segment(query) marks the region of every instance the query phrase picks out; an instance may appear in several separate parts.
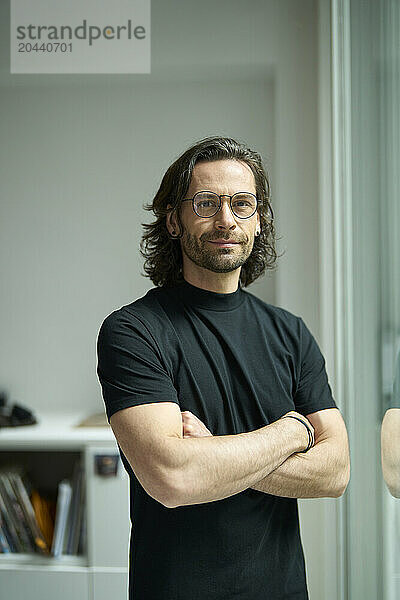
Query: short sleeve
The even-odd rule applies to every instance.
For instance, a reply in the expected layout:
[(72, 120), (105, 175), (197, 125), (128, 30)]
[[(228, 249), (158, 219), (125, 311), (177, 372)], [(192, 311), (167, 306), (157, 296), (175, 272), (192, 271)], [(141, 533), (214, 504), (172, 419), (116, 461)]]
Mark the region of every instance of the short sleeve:
[(138, 317), (120, 309), (107, 317), (101, 325), (97, 340), (97, 373), (102, 390), (108, 422), (113, 414), (121, 409), (142, 404), (161, 402), (174, 402), (179, 404), (176, 390), (171, 377), (163, 364), (160, 352), (156, 342), (147, 328)]
[(331, 388), (329, 384), (325, 366), (325, 360), (315, 339), (301, 318), (299, 316), (300, 324), (300, 373), (294, 400), (296, 411), (304, 415), (324, 409), (329, 408), (337, 408), (336, 404), (333, 398)]

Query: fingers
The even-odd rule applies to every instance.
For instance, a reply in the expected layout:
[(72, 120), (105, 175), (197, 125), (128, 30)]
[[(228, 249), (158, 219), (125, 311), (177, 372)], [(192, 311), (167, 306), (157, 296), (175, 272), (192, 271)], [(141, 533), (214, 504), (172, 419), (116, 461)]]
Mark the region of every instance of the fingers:
[(198, 417), (189, 411), (181, 411), (183, 416), (185, 417), (192, 418), (199, 420)]
[(195, 415), (189, 411), (181, 411), (182, 415), (182, 419), (183, 427), (184, 437), (190, 437), (212, 436), (212, 434), (201, 420)]
[(189, 423), (192, 422), (194, 422), (200, 424), (204, 426), (204, 425), (200, 419), (198, 419), (198, 417), (189, 411), (183, 411), (182, 414), (182, 419)]

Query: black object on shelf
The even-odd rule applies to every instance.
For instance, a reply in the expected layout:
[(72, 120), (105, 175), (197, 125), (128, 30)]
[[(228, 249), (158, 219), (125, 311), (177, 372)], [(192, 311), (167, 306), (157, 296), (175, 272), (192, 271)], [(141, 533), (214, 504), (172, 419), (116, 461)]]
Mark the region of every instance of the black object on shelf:
[(105, 455), (95, 455), (95, 470), (96, 474), (101, 476), (106, 477), (116, 476), (118, 471), (119, 458), (119, 454), (109, 454)]
[(6, 392), (0, 392), (0, 428), (5, 427), (12, 427), (30, 425), (36, 424), (37, 420), (32, 411), (21, 405), (16, 403), (12, 406), (8, 406), (8, 398)]

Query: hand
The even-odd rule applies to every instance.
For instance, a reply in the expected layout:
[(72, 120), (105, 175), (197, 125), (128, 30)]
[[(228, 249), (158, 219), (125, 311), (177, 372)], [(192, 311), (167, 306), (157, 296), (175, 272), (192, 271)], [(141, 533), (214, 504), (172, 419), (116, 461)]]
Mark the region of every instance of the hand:
[(207, 428), (201, 420), (189, 411), (181, 411), (183, 428), (183, 437), (199, 437), (212, 436), (212, 434)]
[[(311, 447), (314, 446), (315, 440), (315, 435), (314, 428), (310, 421), (305, 417), (301, 414), (295, 411), (289, 411), (289, 412), (282, 416), (281, 418), (289, 416), (293, 416), (302, 421), (305, 425), (303, 428), (306, 434), (306, 428), (305, 426), (308, 426), (311, 431), (312, 435), (312, 442)], [(306, 448), (308, 446), (308, 442), (307, 444)], [(307, 436), (308, 438), (308, 433)]]

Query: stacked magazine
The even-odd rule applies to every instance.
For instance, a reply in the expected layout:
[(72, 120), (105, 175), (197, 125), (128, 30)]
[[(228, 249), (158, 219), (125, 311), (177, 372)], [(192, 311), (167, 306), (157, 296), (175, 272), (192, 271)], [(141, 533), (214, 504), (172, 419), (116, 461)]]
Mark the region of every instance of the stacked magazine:
[(85, 553), (86, 536), (84, 480), (84, 473), (82, 464), (79, 460), (75, 463), (71, 479), (65, 479), (59, 482), (56, 501), (43, 497), (32, 485), (23, 468), (19, 466), (0, 469), (0, 553), (35, 553), (57, 557), (64, 555), (76, 555)]

